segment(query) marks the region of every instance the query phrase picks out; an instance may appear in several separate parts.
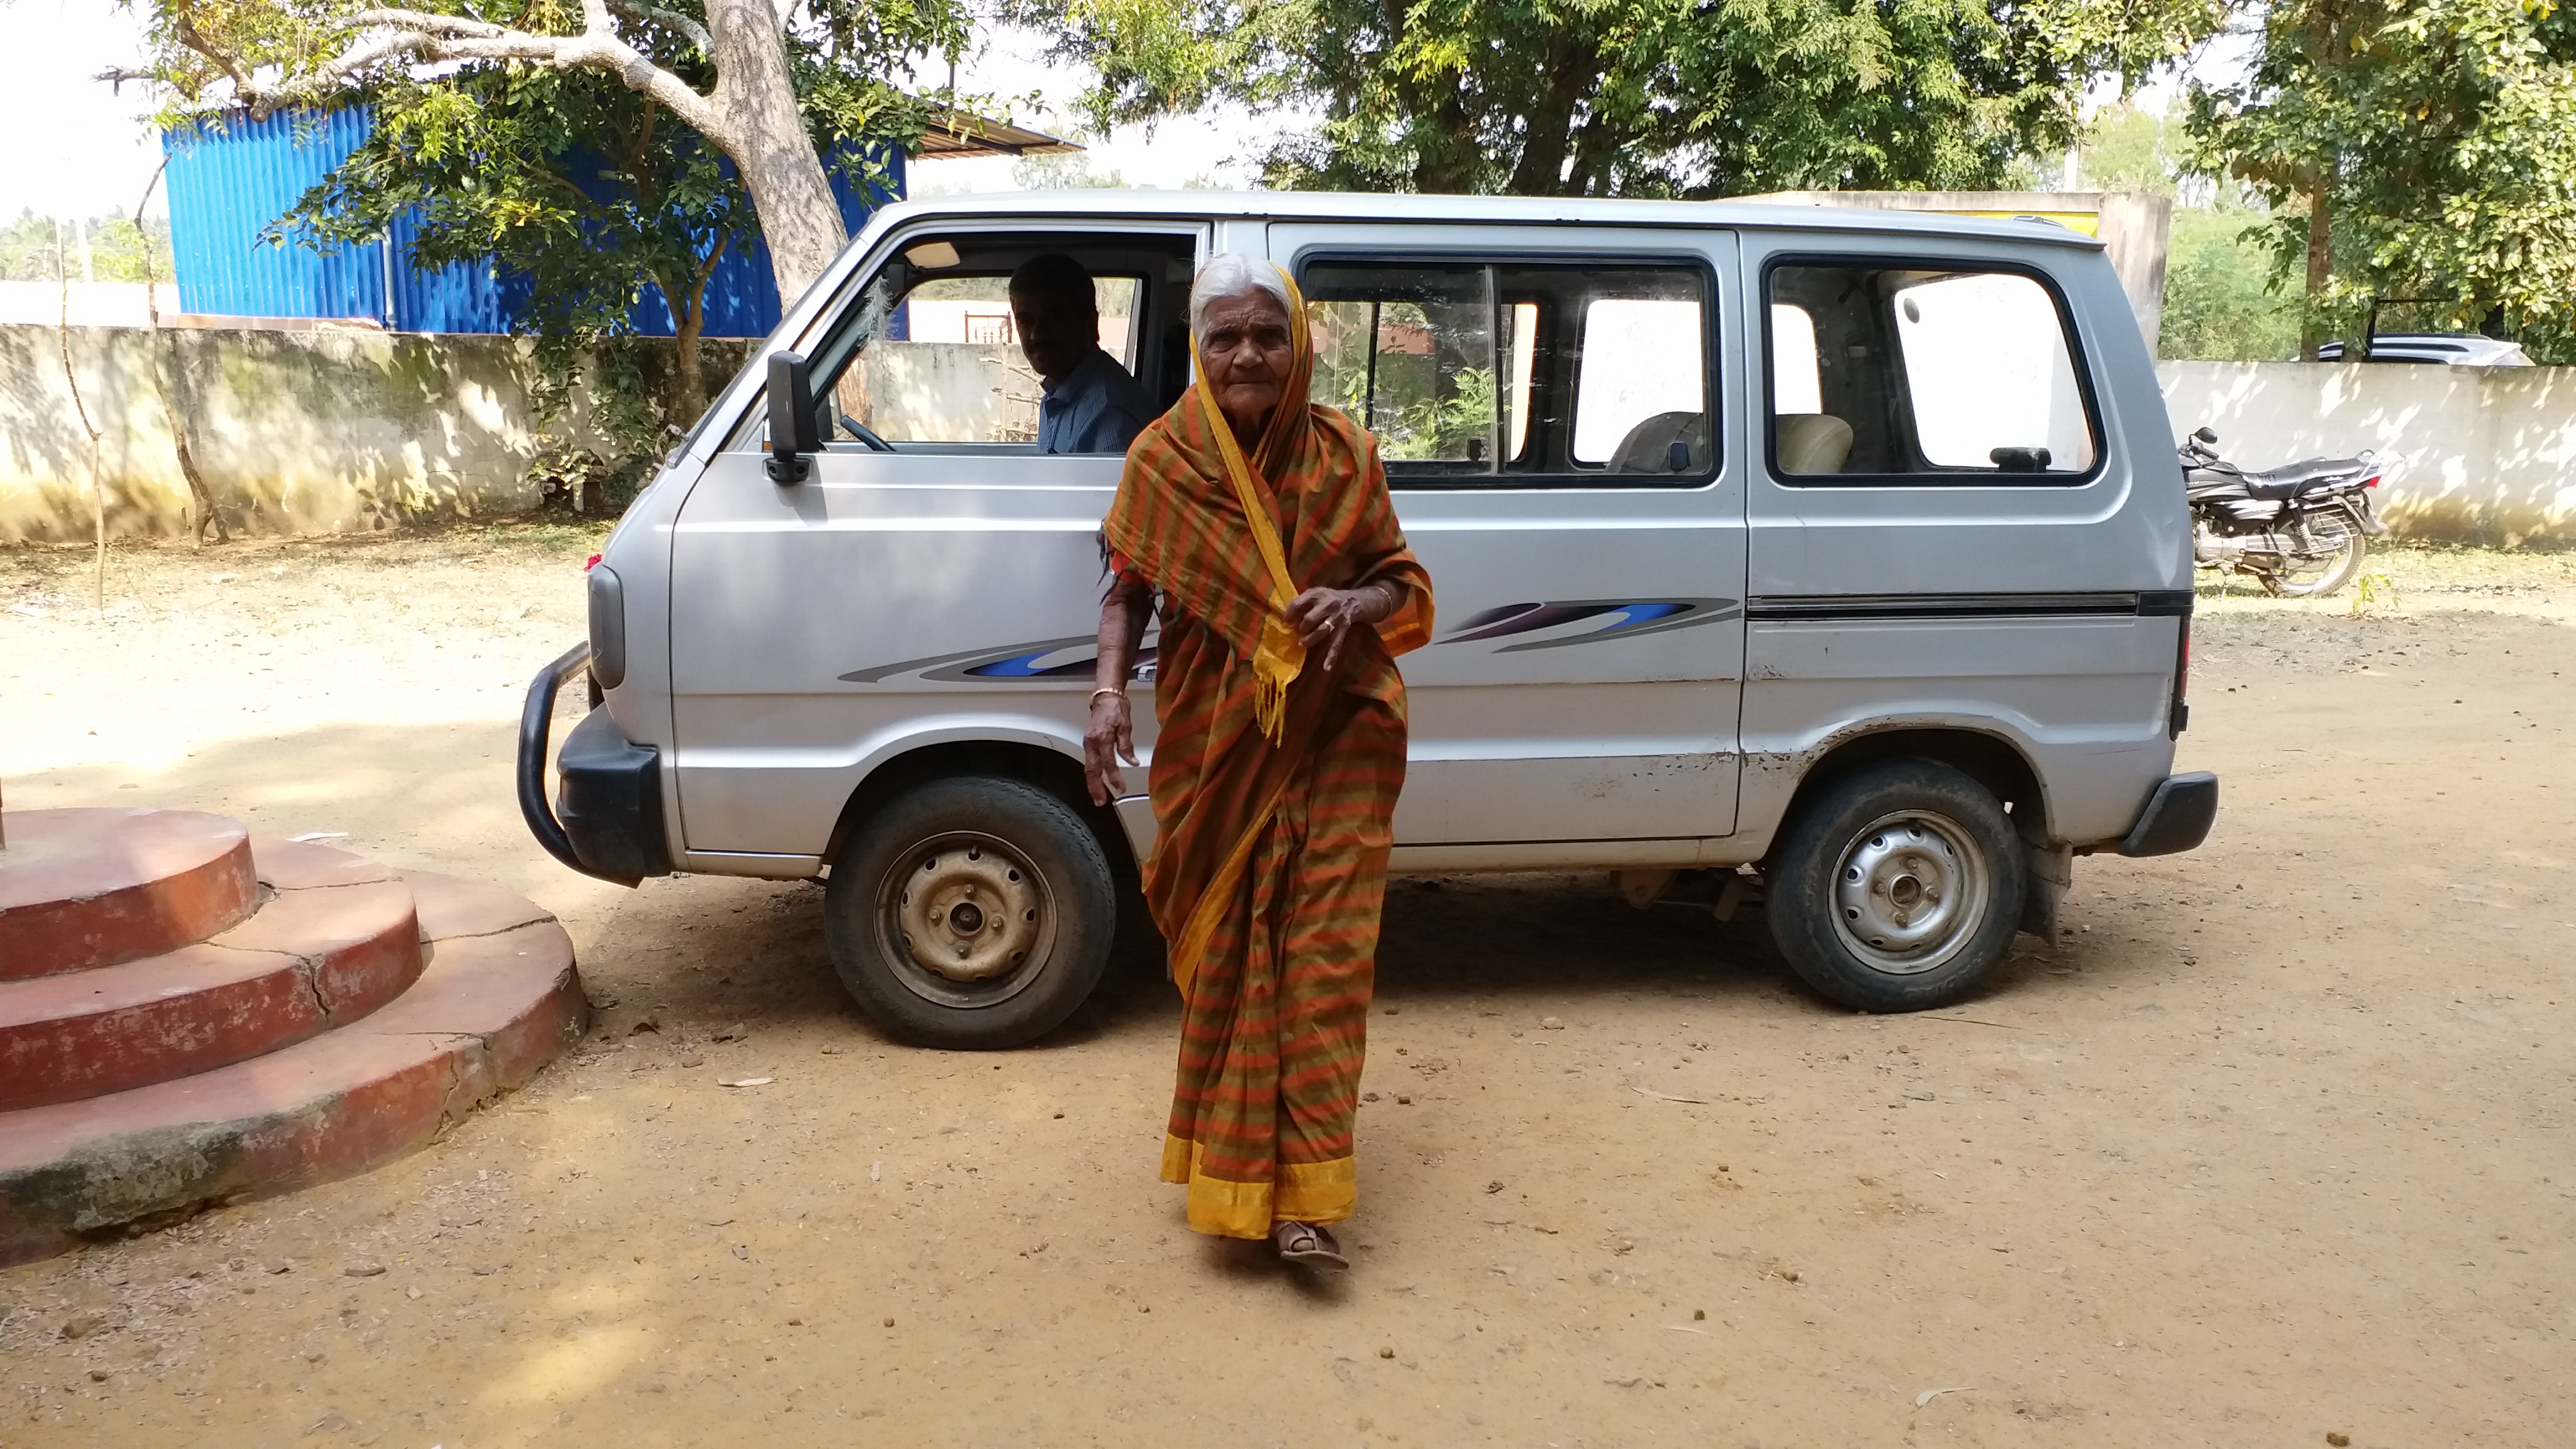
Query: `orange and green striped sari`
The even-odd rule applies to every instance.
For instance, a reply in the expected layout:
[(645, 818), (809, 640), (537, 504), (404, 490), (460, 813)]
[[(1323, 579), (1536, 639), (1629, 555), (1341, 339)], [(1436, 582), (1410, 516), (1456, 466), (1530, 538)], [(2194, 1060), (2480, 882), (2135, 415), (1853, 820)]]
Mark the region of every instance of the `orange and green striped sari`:
[[(1177, 1079), (1162, 1166), (1164, 1180), (1187, 1184), (1189, 1226), (1205, 1234), (1264, 1239), (1277, 1222), (1331, 1223), (1350, 1217), (1356, 1201), (1354, 1127), (1391, 830), (1406, 759), (1405, 691), (1392, 657), (1428, 641), (1434, 612), (1429, 581), (1398, 528), (1372, 436), (1337, 409), (1306, 403), (1313, 350), (1301, 306), (1291, 307), (1296, 358), (1283, 403), (1246, 459), (1200, 383), (1136, 439), (1103, 536), (1118, 566), (1158, 588), (1164, 605), (1155, 676), (1156, 739), (1148, 782), (1159, 834), (1143, 883), (1184, 1001)], [(1308, 662), (1278, 611), (1307, 587), (1351, 588), (1381, 579), (1403, 586), (1407, 601), (1389, 618), (1347, 640), (1333, 675)]]

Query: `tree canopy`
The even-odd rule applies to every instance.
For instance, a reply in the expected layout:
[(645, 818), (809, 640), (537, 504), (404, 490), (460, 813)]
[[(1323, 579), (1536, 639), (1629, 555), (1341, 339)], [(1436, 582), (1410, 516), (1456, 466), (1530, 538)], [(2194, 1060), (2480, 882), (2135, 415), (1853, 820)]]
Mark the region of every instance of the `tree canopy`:
[(1095, 125), (1143, 122), (1222, 100), (1314, 119), (1261, 158), (1271, 185), (1438, 192), (1702, 197), (1804, 187), (1916, 188), (1996, 186), (2017, 154), (2062, 145), (2074, 134), (2082, 88), (2101, 74), (2134, 79), (2216, 27), (2223, 8), (2210, 0), (2139, 0), (2112, 6), (2067, 0), (1172, 0), (1022, 0), (1018, 13), (1058, 31), (1057, 54), (1098, 68), (1088, 107)]
[(2562, 340), (2576, 327), (2576, 14), (2544, 0), (2307, 0), (2268, 11), (2260, 60), (2244, 84), (2196, 91), (2191, 121), (2201, 164), (2241, 179), (2283, 213), (2268, 228), (2281, 281), (2304, 274), (2308, 346), (2334, 327), (2351, 331), (2374, 300), (2408, 299), (2417, 325), (2527, 331)]
[[(657, 292), (681, 343), (669, 401), (673, 417), (693, 416), (702, 393), (693, 343), (704, 328), (707, 284), (724, 256), (752, 244), (760, 233), (757, 212), (735, 165), (653, 96), (599, 70), (542, 68), (504, 62), (475, 64), (436, 77), (384, 74), (356, 92), (375, 107), (369, 138), (271, 230), (280, 239), (302, 236), (324, 244), (370, 240), (407, 212), (414, 219), (412, 266), (496, 265), (524, 295), (518, 320), (550, 346), (593, 352), (606, 339), (628, 333), (638, 298)], [(853, 137), (898, 147), (918, 136), (932, 108), (875, 77), (894, 57), (823, 56), (818, 47), (800, 43), (800, 95), (819, 143), (863, 184), (876, 156), (850, 147)], [(636, 38), (656, 64), (694, 83), (707, 64), (675, 29), (654, 26)]]
[[(541, 413), (557, 418), (585, 372), (592, 382), (590, 421), (606, 435), (619, 473), (661, 452), (666, 428), (693, 419), (704, 399), (699, 349), (708, 281), (723, 257), (767, 237), (782, 298), (790, 301), (838, 248), (844, 233), (821, 158), (863, 172), (885, 148), (911, 144), (934, 117), (939, 99), (911, 96), (892, 81), (920, 57), (963, 49), (971, 23), (959, 0), (810, 0), (782, 27), (766, 0), (683, 0), (587, 9), (552, 0), (432, 0), (456, 12), (363, 10), (308, 0), (129, 0), (149, 8), (151, 47), (144, 66), (122, 74), (157, 84), (169, 123), (227, 110), (368, 103), (375, 114), (369, 138), (269, 230), (272, 238), (322, 245), (372, 241), (408, 212), (414, 224), (410, 266), (493, 265), (513, 290), (515, 325), (537, 337)], [(784, 115), (757, 117), (757, 87), (726, 82), (716, 33), (733, 25), (732, 54), (771, 47), (783, 81)], [(656, 293), (667, 307), (680, 344), (666, 357), (632, 341), (637, 301)], [(785, 137), (751, 144), (760, 128)]]
[[(544, 71), (611, 82), (634, 97), (623, 130), (677, 123), (731, 163), (760, 220), (782, 296), (793, 299), (829, 262), (846, 236), (820, 157), (921, 127), (922, 105), (894, 89), (890, 78), (916, 59), (962, 51), (972, 24), (961, 0), (792, 0), (785, 14), (769, 0), (426, 0), (422, 8), (369, 7), (350, 0), (124, 0), (146, 12), (149, 40), (143, 63), (109, 78), (146, 80), (162, 90), (169, 121), (237, 105), (263, 116), (284, 105), (331, 106), (388, 95), (408, 114), (407, 135), (430, 146), (461, 137), (498, 141), (488, 154), (468, 146), (425, 160), (429, 168), (510, 164), (543, 149), (544, 124), (513, 84)], [(593, 116), (605, 114), (607, 85), (557, 93)], [(517, 115), (481, 129), (466, 110), (499, 98)]]

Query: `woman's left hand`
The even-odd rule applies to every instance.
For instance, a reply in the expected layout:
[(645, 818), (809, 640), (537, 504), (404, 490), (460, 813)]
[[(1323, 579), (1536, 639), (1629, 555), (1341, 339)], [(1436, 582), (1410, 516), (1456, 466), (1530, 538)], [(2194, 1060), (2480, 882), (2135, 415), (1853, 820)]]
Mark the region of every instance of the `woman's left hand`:
[(1310, 653), (1324, 647), (1323, 669), (1328, 675), (1336, 665), (1345, 641), (1353, 628), (1372, 625), (1386, 618), (1397, 607), (1393, 587), (1383, 583), (1371, 583), (1350, 591), (1319, 587), (1307, 590), (1291, 601), (1282, 614)]

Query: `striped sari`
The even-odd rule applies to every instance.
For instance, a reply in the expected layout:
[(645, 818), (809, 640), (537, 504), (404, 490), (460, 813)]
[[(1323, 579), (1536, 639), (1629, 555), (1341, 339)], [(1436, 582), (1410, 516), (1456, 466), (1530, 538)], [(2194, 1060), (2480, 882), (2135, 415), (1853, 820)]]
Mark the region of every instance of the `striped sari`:
[[(1190, 1227), (1213, 1235), (1264, 1239), (1277, 1222), (1331, 1223), (1349, 1217), (1356, 1202), (1354, 1124), (1394, 808), (1406, 765), (1405, 689), (1392, 657), (1428, 641), (1434, 612), (1428, 576), (1404, 545), (1371, 435), (1336, 409), (1305, 403), (1313, 362), (1303, 305), (1291, 307), (1295, 359), (1283, 401), (1247, 460), (1200, 382), (1136, 440), (1103, 534), (1117, 567), (1154, 585), (1163, 598), (1154, 692), (1158, 730), (1148, 782), (1159, 835), (1143, 884), (1184, 1001), (1177, 1079), (1162, 1165), (1164, 1180), (1187, 1185)], [(1352, 588), (1376, 580), (1401, 585), (1407, 600), (1391, 617), (1347, 640), (1333, 675), (1307, 661), (1278, 611), (1306, 587)]]

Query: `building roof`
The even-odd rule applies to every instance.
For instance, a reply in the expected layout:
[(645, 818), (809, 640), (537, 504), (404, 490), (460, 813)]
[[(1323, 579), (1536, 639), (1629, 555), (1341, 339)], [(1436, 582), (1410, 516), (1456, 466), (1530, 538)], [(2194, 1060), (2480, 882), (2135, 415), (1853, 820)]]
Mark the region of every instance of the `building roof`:
[(1051, 135), (990, 118), (955, 111), (926, 129), (913, 154), (918, 159), (930, 160), (999, 155), (1016, 156), (1071, 154), (1086, 149), (1080, 145)]

